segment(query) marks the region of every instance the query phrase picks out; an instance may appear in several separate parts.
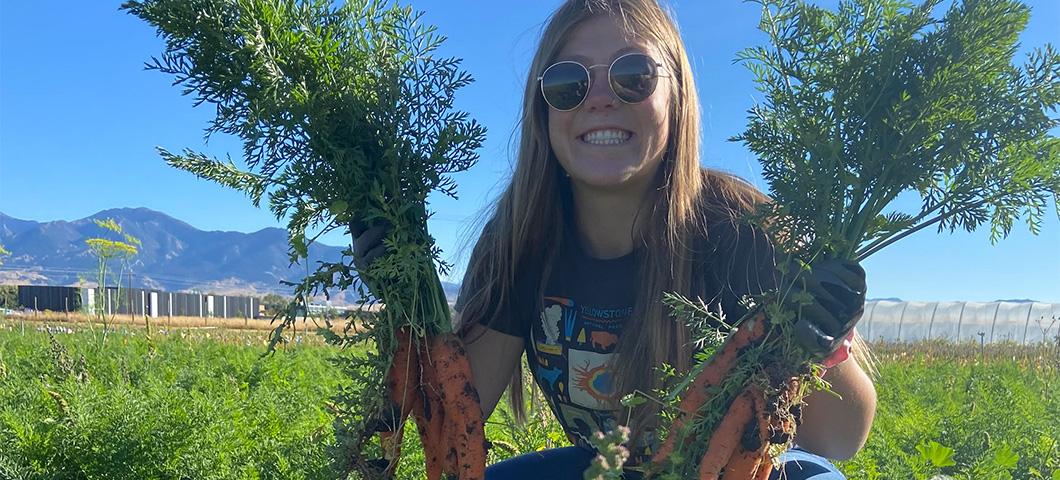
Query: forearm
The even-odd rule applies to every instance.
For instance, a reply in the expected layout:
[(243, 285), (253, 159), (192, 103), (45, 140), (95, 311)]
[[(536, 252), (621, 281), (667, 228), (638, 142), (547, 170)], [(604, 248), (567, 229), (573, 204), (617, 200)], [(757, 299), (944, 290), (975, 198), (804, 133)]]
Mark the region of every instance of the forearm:
[(493, 411), (512, 377), (514, 371), (521, 360), (523, 345), (523, 340), (519, 337), (504, 334), (479, 325), (469, 327), (465, 340), (465, 347), (475, 387), (478, 393), (484, 419), (488, 419)]
[(796, 443), (806, 450), (830, 459), (845, 460), (853, 457), (864, 444), (870, 431), (876, 408), (876, 392), (872, 381), (853, 358), (828, 370), (823, 378), (831, 384), (831, 389), (843, 398), (838, 398), (828, 392), (817, 392), (806, 398), (806, 404), (803, 410), (803, 421), (797, 432)]

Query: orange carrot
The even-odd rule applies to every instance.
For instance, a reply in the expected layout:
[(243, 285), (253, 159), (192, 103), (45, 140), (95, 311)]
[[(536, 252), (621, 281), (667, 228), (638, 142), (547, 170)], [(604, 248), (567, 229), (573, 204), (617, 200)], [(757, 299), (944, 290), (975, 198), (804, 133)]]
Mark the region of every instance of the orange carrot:
[(754, 386), (748, 389), (752, 398), (753, 404), (752, 419), (747, 423), (742, 431), (738, 452), (730, 458), (724, 468), (724, 479), (751, 479), (755, 477), (758, 470), (771, 468), (762, 462), (763, 458), (767, 456), (769, 419), (765, 406), (765, 401), (762, 391)]
[(439, 480), (443, 474), (456, 474), (455, 465), (447, 465), (445, 459), (445, 450), (446, 436), (444, 432), (445, 415), (438, 389), (437, 374), (429, 353), (428, 342), (426, 338), (421, 344), (419, 353), (421, 374), (421, 383), (418, 390), (420, 399), (420, 403), (414, 412), (416, 417), (426, 461), (426, 471), (428, 480)]
[(399, 461), (405, 421), (413, 409), (413, 397), (417, 394), (419, 380), (418, 361), (418, 354), (411, 344), (411, 337), (407, 328), (403, 328), (396, 332), (397, 343), (391, 366), (388, 371), (386, 384), (390, 403), (389, 407), (396, 413), (391, 420), (394, 424), (386, 426), (391, 429), (380, 433), (380, 441), (385, 459), (389, 462), (385, 472), (388, 477), (393, 475)]
[(444, 463), (446, 472), (460, 479), (461, 467), (460, 447), (468, 440), (460, 435), (461, 425), (458, 412), (452, 410), (453, 405), (451, 401), (445, 403), (446, 407), (451, 409), (445, 417), (442, 427), (443, 432), (441, 441), (444, 457)]
[(421, 441), (422, 448), (424, 452), (426, 469), (426, 479), (431, 480), (441, 480), (443, 473), (443, 456), (440, 451), (441, 444), (439, 440), (439, 434), (434, 432), (440, 432), (440, 428), (435, 428), (442, 420), (441, 412), (437, 410), (432, 412), (429, 407), (425, 408), (429, 403), (422, 395), (414, 407), (414, 414)]
[(752, 480), (768, 480), (773, 469), (772, 460), (767, 450), (762, 456), (760, 465), (754, 476)]
[(431, 343), (432, 347), (430, 362), (434, 364), (437, 374), (437, 381), (445, 411), (445, 430), (448, 449), (447, 458), (456, 462), (457, 472), (459, 480), (481, 480), (485, 478), (486, 444), (482, 415), (478, 393), (474, 386), (470, 368), (462, 342), (455, 335), (447, 334), (435, 338)]
[(669, 433), (660, 448), (653, 457), (652, 462), (663, 462), (673, 451), (676, 439), (688, 418), (694, 416), (699, 408), (711, 398), (706, 389), (720, 384), (735, 363), (741, 349), (762, 337), (765, 330), (765, 319), (764, 314), (760, 313), (746, 320), (736, 332), (730, 335), (718, 352), (713, 355), (706, 366), (686, 389), (683, 397), (678, 407), (679, 413), (672, 422)]
[(721, 470), (739, 446), (741, 435), (748, 421), (752, 419), (753, 400), (750, 392), (746, 390), (735, 399), (721, 422), (711, 437), (706, 452), (700, 461), (699, 474), (700, 480), (718, 480)]
[(730, 458), (724, 468), (722, 478), (727, 480), (734, 479), (738, 480), (751, 479), (759, 467), (761, 462), (761, 457), (758, 451), (748, 451), (738, 448), (736, 452)]

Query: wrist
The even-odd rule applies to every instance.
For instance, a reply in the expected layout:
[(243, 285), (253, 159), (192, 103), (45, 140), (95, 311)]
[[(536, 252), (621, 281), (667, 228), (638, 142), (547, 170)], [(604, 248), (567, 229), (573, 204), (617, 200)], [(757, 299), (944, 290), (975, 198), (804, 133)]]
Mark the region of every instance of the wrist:
[(832, 368), (841, 363), (849, 358), (852, 348), (852, 343), (854, 332), (853, 330), (846, 335), (835, 351), (823, 360), (820, 363), (826, 368)]

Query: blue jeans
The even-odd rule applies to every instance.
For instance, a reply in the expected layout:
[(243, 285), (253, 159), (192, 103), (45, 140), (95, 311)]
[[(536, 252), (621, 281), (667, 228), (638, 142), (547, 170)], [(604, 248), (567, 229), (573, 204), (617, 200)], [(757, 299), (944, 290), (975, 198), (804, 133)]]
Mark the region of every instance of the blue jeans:
[(488, 467), (486, 471), (486, 480), (538, 480), (542, 479), (559, 480), (583, 480), (583, 473), (590, 465), (596, 454), (589, 450), (574, 446), (542, 450), (525, 454), (496, 463)]
[[(579, 447), (572, 446), (532, 452), (508, 459), (489, 466), (486, 471), (486, 480), (536, 480), (540, 479), (561, 480), (583, 480), (583, 471), (589, 467), (595, 454), (591, 451)], [(785, 471), (784, 480), (841, 480), (845, 478), (826, 460), (796, 448), (781, 457)], [(623, 476), (627, 480), (639, 480), (641, 476), (633, 471)], [(774, 470), (770, 476), (770, 480), (781, 479), (780, 470)]]

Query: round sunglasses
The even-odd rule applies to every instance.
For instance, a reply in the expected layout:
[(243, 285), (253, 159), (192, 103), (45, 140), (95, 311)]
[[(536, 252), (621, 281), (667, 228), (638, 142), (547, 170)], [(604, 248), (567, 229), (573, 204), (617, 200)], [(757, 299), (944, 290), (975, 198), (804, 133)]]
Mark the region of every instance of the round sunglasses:
[[(602, 64), (587, 66), (575, 61), (560, 61), (548, 67), (538, 79), (543, 97), (552, 108), (561, 111), (570, 111), (576, 109), (586, 99), (592, 83), (591, 69), (608, 65)], [(616, 58), (608, 67), (608, 82), (612, 90), (621, 101), (630, 104), (642, 102), (653, 93), (657, 85), (657, 79), (661, 76), (658, 71), (663, 65), (644, 53), (629, 53)]]

